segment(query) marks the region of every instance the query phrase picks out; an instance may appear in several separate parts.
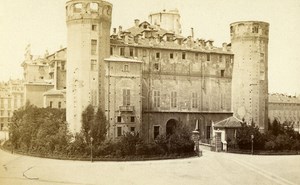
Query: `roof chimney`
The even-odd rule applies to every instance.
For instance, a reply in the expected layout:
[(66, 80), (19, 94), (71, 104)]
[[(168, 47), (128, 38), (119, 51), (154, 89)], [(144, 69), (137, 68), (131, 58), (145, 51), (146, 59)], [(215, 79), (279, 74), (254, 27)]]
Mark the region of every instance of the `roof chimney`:
[(136, 27), (139, 27), (140, 20), (139, 19), (135, 19), (134, 22)]
[(116, 34), (116, 28), (113, 28), (113, 34)]
[(122, 30), (122, 26), (119, 26), (119, 31), (121, 34)]

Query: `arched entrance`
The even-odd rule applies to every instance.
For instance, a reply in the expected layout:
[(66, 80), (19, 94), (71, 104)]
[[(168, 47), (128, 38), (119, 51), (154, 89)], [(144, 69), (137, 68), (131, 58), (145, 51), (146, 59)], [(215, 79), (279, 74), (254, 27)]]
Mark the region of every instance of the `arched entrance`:
[(174, 134), (177, 126), (178, 126), (178, 121), (174, 119), (171, 119), (167, 122), (166, 127), (166, 135), (168, 136)]

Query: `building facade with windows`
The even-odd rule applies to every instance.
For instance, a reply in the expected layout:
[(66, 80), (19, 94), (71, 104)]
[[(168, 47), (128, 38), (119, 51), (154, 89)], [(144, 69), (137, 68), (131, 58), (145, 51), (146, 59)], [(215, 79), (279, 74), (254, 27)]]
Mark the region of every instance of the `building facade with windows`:
[(282, 94), (270, 94), (269, 97), (269, 101), (268, 105), (269, 109), (269, 119), (272, 124), (275, 118), (278, 121), (282, 124), (286, 124), (293, 125), (296, 130), (299, 130), (300, 118), (300, 98), (295, 96), (290, 96)]
[(7, 82), (1, 82), (0, 85), (0, 130), (3, 131), (1, 130), (7, 131), (8, 129), (9, 124), (11, 123), (11, 119), (13, 115), (13, 112), (23, 106), (25, 102), (24, 101), (24, 85), (22, 80), (10, 80)]
[[(239, 40), (234, 40), (239, 37), (240, 32), (234, 32), (233, 40), (235, 51), (231, 50), (231, 44), (223, 43), (221, 47), (216, 47), (211, 40), (207, 40), (195, 38), (193, 29), (188, 37), (181, 36), (181, 30), (180, 15), (178, 10), (166, 11), (151, 14), (148, 21), (134, 20), (133, 26), (127, 29), (120, 28), (114, 28), (110, 34), (111, 24), (112, 4), (101, 0), (71, 0), (66, 3), (66, 21), (68, 32), (68, 48), (60, 51), (62, 57), (54, 58), (55, 55), (48, 55), (46, 65), (50, 71), (47, 73), (51, 87), (43, 91), (44, 99), (44, 107), (66, 106), (67, 120), (71, 132), (75, 133), (81, 131), (81, 115), (84, 109), (90, 104), (96, 108), (100, 108), (105, 112), (108, 123), (109, 137), (116, 138), (126, 132), (138, 132), (147, 141), (152, 141), (160, 134), (173, 134), (179, 125), (185, 125), (195, 129), (195, 124), (199, 123), (201, 138), (208, 142), (212, 136), (212, 124), (232, 116), (232, 105), (233, 93), (232, 88), (234, 68), (235, 52), (238, 53)], [(261, 58), (256, 49), (261, 48), (265, 51), (264, 57), (259, 73), (253, 67), (254, 75), (265, 78), (258, 81), (264, 89), (253, 99), (261, 106), (265, 99), (263, 95), (266, 91), (267, 57), (267, 44), (263, 38), (259, 44), (254, 42), (250, 44), (255, 51), (255, 61)], [(257, 111), (249, 112), (250, 117), (256, 115)], [(258, 28), (264, 27), (264, 24), (258, 24)], [(247, 51), (247, 47), (242, 47), (243, 51)], [(255, 40), (254, 36), (246, 39)], [(67, 71), (62, 71), (63, 65)]]

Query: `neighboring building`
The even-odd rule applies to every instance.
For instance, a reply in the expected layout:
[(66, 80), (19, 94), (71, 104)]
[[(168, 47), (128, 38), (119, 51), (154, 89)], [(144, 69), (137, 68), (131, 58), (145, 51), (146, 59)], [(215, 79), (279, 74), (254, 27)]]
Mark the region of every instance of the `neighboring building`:
[(44, 102), (43, 95), (43, 94), (49, 90), (54, 88), (53, 79), (50, 78), (49, 71), (49, 61), (44, 57), (34, 57), (31, 55), (30, 48), (27, 48), (26, 54), (25, 55), (25, 59), (22, 65), (24, 72), (24, 92), (25, 100), (38, 107), (43, 107)]
[(229, 142), (235, 143), (237, 134), (237, 130), (242, 127), (242, 120), (237, 119), (237, 118), (233, 116), (213, 124), (213, 134), (212, 132), (213, 137), (213, 141), (216, 147), (216, 151), (220, 151), (222, 150), (227, 151), (227, 145), (231, 143)]
[(268, 121), (268, 51), (269, 29), (269, 24), (265, 22), (251, 21), (244, 21), (230, 24), (231, 38), (231, 45), (235, 60), (233, 69), (232, 86), (232, 101), (233, 111), (236, 117), (240, 119), (244, 119), (248, 124), (253, 122), (258, 125), (260, 130), (263, 131), (267, 129)]
[(269, 110), (269, 119), (272, 124), (275, 118), (278, 121), (282, 124), (284, 123), (291, 124), (293, 125), (295, 129), (299, 130), (300, 118), (300, 99), (295, 96), (290, 96), (282, 94), (270, 94), (269, 97), (269, 106), (268, 104)]
[(25, 102), (24, 101), (24, 90), (23, 81), (21, 80), (10, 80), (7, 82), (1, 82), (0, 85), (0, 130), (8, 130), (8, 127), (11, 122), (11, 119), (13, 115), (13, 112), (23, 106)]

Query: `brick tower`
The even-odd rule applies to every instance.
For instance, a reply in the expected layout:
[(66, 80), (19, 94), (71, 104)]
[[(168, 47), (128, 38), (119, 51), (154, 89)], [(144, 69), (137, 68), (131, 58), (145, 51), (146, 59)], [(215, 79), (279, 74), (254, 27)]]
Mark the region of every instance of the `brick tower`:
[(263, 131), (267, 129), (268, 117), (268, 56), (269, 24), (265, 22), (251, 21), (244, 21), (242, 22), (235, 22), (230, 25), (231, 38), (232, 50), (234, 54), (234, 61), (232, 85), (232, 103), (234, 115), (240, 119), (244, 119), (248, 123), (254, 123), (259, 126), (260, 130)]
[(66, 100), (67, 120), (69, 126), (69, 130), (73, 133), (80, 132), (81, 128), (81, 115), (84, 109), (90, 104), (96, 108), (99, 107), (104, 109), (104, 66), (104, 58), (109, 58), (111, 17), (112, 11), (112, 4), (101, 0), (71, 0), (66, 3), (66, 20), (68, 33), (67, 34), (68, 39), (67, 44), (68, 49), (67, 54), (67, 96)]

